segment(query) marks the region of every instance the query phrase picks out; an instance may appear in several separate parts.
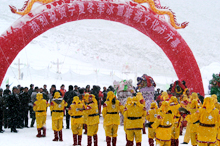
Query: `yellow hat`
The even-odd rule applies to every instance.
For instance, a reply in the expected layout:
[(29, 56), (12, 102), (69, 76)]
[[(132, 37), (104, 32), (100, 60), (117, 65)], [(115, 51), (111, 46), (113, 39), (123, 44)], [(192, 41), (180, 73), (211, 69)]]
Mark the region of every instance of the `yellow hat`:
[(37, 93), (36, 98), (38, 101), (42, 99), (43, 99), (43, 94), (41, 93)]
[(111, 103), (112, 101), (115, 97), (116, 97), (112, 91), (109, 91), (107, 94), (107, 98)]
[(173, 103), (177, 104), (178, 102), (178, 101), (176, 97), (177, 96), (172, 96), (170, 100), (169, 99), (169, 103), (175, 102)]
[(143, 96), (141, 92), (138, 92), (136, 95), (136, 97), (139, 99), (137, 100), (142, 100), (143, 98)]
[(169, 99), (169, 97), (168, 93), (164, 91), (164, 93), (163, 91), (161, 96), (164, 101), (168, 99)]
[(153, 108), (157, 109), (158, 108), (156, 103), (154, 102), (152, 102), (151, 105), (150, 109), (154, 109)]
[(201, 107), (206, 108), (206, 110), (209, 114), (215, 107), (215, 106), (212, 98), (210, 97), (206, 97), (204, 100), (203, 106)]
[(74, 96), (72, 103), (76, 102), (75, 103), (75, 104), (79, 105), (77, 104), (82, 102), (80, 101), (78, 96)]
[(190, 106), (192, 107), (190, 108), (194, 108), (198, 109), (198, 101), (195, 99), (193, 99)]
[(183, 101), (189, 101), (188, 97), (186, 96), (188, 95), (183, 95)]
[(60, 93), (59, 92), (55, 92), (54, 97), (56, 99), (61, 97)]
[(192, 101), (194, 99), (198, 100), (198, 94), (194, 92), (192, 94)]
[(163, 113), (167, 113), (169, 109), (169, 105), (167, 101), (163, 101), (161, 107), (161, 109)]
[(211, 95), (212, 100), (213, 99), (214, 104), (218, 102), (217, 97), (216, 93), (215, 95), (214, 93), (213, 95)]

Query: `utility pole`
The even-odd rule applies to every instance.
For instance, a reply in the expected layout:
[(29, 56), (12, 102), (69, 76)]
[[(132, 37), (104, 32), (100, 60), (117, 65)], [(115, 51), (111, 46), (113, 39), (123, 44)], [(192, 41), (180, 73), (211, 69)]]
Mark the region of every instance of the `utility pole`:
[(20, 58), (18, 58), (18, 63), (15, 63), (13, 64), (18, 66), (18, 78), (20, 81), (21, 77), (21, 74), (20, 65), (25, 65), (22, 63), (20, 63)]
[(57, 65), (57, 73), (60, 74), (59, 67), (59, 65), (65, 63), (63, 62), (59, 62), (59, 59), (57, 57), (57, 62), (51, 62), (52, 64)]

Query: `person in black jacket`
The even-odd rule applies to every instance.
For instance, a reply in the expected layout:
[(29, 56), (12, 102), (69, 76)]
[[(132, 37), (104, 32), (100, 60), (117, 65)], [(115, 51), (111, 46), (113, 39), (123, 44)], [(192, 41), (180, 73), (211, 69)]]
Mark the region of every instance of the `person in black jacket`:
[(0, 89), (0, 133), (3, 133), (4, 131), (2, 128), (3, 124), (2, 126), (3, 122), (3, 118), (4, 104), (2, 94), (3, 93), (3, 89), (1, 87)]
[(4, 116), (4, 128), (6, 128), (4, 129), (9, 128), (9, 122), (8, 124), (9, 120), (9, 116), (8, 112), (9, 114), (8, 102), (9, 94), (10, 96), (11, 92), (10, 90), (7, 94), (3, 94), (3, 98), (4, 110), (3, 112)]
[(8, 84), (7, 83), (6, 88), (3, 93), (3, 95), (7, 94), (7, 95), (11, 92), (9, 88), (10, 88), (10, 85)]
[(25, 87), (23, 91), (20, 95), (20, 100), (22, 107), (21, 105), (22, 119), (22, 125), (23, 125), (28, 128), (29, 128), (28, 125), (28, 114), (30, 99), (31, 99), (29, 94), (28, 93), (28, 87)]
[(65, 102), (67, 102), (68, 106), (67, 104), (66, 111), (66, 129), (69, 129), (70, 117), (70, 115), (68, 113), (68, 109), (72, 103), (73, 99), (73, 97), (77, 96), (77, 94), (73, 91), (73, 87), (71, 84), (69, 87), (69, 90), (65, 93), (64, 98)]
[(19, 103), (20, 102), (19, 99), (18, 93), (18, 89), (15, 85), (15, 87), (13, 87), (12, 92), (11, 96), (10, 94), (8, 100), (9, 116), (10, 120), (9, 121), (11, 129), (11, 132), (13, 132), (17, 133), (18, 131), (16, 129), (18, 123), (16, 122), (20, 119), (18, 119)]
[(30, 90), (29, 88), (28, 93), (31, 97), (33, 90), (34, 92), (34, 84), (30, 84)]

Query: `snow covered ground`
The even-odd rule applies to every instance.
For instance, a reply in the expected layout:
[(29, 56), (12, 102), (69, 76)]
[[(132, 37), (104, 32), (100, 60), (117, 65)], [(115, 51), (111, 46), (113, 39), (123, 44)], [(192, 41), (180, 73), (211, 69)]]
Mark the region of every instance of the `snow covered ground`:
[[(3, 146), (15, 146), (13, 145), (20, 146), (68, 146), (72, 146), (73, 144), (72, 132), (71, 129), (65, 129), (65, 116), (64, 119), (63, 140), (65, 141), (61, 142), (53, 142), (52, 140), (54, 137), (52, 127), (52, 122), (50, 114), (48, 109), (47, 123), (46, 121), (47, 135), (45, 138), (38, 138), (36, 137), (37, 133), (36, 124), (35, 122), (34, 128), (30, 128), (18, 129), (20, 131), (17, 133), (12, 133), (11, 134), (10, 129), (6, 129), (4, 133), (0, 135), (0, 145)], [(103, 119), (101, 116), (100, 121), (98, 133), (98, 142), (99, 146), (106, 146), (105, 137), (105, 133), (103, 127)], [(120, 125), (118, 131), (117, 146), (125, 146), (126, 142), (125, 138), (124, 127)], [(146, 135), (148, 134), (142, 135), (142, 146), (146, 146), (149, 145), (148, 142), (148, 135)], [(82, 142), (82, 146), (87, 146), (87, 135), (83, 135)], [(183, 141), (184, 136), (180, 136), (180, 143), (184, 142)], [(29, 124), (30, 122), (32, 120), (29, 120)], [(147, 132), (147, 127), (146, 130)]]

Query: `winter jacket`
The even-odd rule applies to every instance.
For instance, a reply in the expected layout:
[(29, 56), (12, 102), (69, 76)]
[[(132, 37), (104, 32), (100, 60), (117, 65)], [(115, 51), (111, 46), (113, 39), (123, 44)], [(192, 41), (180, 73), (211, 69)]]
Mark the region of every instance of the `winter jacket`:
[(52, 120), (56, 120), (63, 119), (64, 113), (63, 111), (64, 109), (67, 105), (68, 104), (64, 101), (59, 92), (55, 92), (54, 97), (54, 98), (50, 104), (50, 109), (52, 113)]
[(77, 94), (72, 90), (68, 91), (65, 93), (64, 99), (67, 103), (68, 104), (67, 107), (68, 109), (72, 103), (73, 99), (73, 97), (77, 96)]
[[(94, 102), (89, 103), (86, 108), (85, 110), (85, 114), (89, 117), (87, 117), (87, 123), (86, 121), (87, 125), (92, 125), (99, 124), (99, 120), (98, 107), (97, 101), (92, 101)], [(95, 100), (97, 99), (92, 99)]]
[(132, 102), (129, 106), (128, 104), (124, 110), (124, 118), (126, 118), (126, 128), (127, 130), (138, 129), (142, 129), (143, 127), (143, 116), (145, 119), (146, 115), (146, 107), (145, 109), (144, 105), (140, 104), (140, 103), (136, 97), (132, 97), (137, 99), (134, 100), (134, 98)]
[(174, 116), (172, 112), (169, 107), (169, 103), (164, 101), (161, 106), (160, 110), (156, 119), (153, 125), (152, 124), (152, 128), (157, 129), (155, 130), (156, 134), (156, 139), (159, 140), (166, 141), (170, 141), (171, 139), (172, 128), (174, 121)]
[(117, 125), (121, 124), (120, 123), (120, 119), (119, 112), (121, 112), (122, 113), (124, 109), (123, 105), (118, 101), (120, 100), (115, 100), (115, 104), (114, 104), (110, 101), (108, 100), (104, 103), (102, 113), (104, 120), (104, 122), (103, 122), (105, 126), (114, 125), (112, 124)]
[(35, 112), (36, 117), (46, 116), (46, 110), (49, 105), (47, 101), (44, 99), (43, 100), (43, 96), (42, 93), (38, 93), (36, 99), (37, 97), (37, 101), (34, 102), (33, 109)]
[(29, 93), (28, 95), (28, 91), (27, 93), (24, 92), (20, 94), (20, 101), (22, 106), (21, 107), (22, 110), (27, 109), (29, 108), (28, 104), (30, 103), (31, 99)]
[[(198, 110), (198, 111), (191, 115), (190, 120), (193, 123), (200, 121), (200, 123), (198, 127), (197, 134), (198, 137), (197, 138), (198, 142), (214, 142), (216, 141), (217, 125), (219, 124), (220, 120), (219, 114), (219, 110), (215, 108), (214, 107), (210, 113), (206, 110), (206, 107), (203, 107)], [(186, 118), (188, 118), (187, 116)]]
[(83, 105), (79, 99), (77, 100), (79, 101), (73, 101), (73, 102), (70, 106), (68, 112), (71, 117), (71, 124), (75, 124), (74, 123), (78, 124), (82, 124), (84, 123), (83, 118), (83, 112), (82, 108), (83, 110)]

